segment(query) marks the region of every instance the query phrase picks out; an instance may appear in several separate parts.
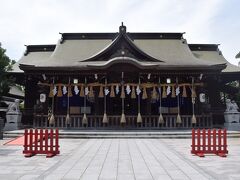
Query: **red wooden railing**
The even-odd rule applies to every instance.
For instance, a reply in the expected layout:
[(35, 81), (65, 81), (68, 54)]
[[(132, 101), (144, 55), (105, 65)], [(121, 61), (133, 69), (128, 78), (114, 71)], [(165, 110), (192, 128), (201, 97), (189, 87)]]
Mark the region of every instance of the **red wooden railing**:
[(25, 129), (24, 136), (24, 147), (23, 154), (25, 154), (25, 157), (29, 157), (33, 156), (37, 154), (46, 154), (46, 157), (52, 157), (60, 153), (59, 148), (59, 133), (57, 128), (55, 131), (52, 129), (34, 129), (36, 130), (30, 129)]
[(204, 154), (215, 154), (222, 157), (226, 157), (227, 152), (228, 154), (227, 145), (227, 133), (226, 129), (221, 130), (220, 128), (219, 130), (213, 129), (214, 130), (208, 129), (209, 130), (201, 129), (203, 130), (197, 129), (198, 130), (192, 129), (192, 148), (191, 153), (194, 154), (198, 155), (200, 157), (204, 157)]

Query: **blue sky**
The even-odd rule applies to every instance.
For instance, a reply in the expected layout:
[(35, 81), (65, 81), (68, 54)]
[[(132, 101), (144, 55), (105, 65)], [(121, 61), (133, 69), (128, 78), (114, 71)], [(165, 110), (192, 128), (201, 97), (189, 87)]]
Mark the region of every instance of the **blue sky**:
[(219, 48), (227, 60), (237, 66), (239, 59), (235, 59), (235, 55), (240, 51), (240, 0), (234, 0), (162, 0), (86, 0), (40, 0), (42, 1), (23, 0), (19, 1), (15, 0), (0, 0), (0, 41), (5, 49), (7, 49), (7, 55), (12, 59), (18, 60), (22, 56), (25, 49), (24, 45), (37, 44), (55, 44), (60, 37), (59, 32), (117, 32), (122, 20), (126, 26), (129, 32), (187, 32), (184, 36), (189, 43), (201, 43), (220, 44)]

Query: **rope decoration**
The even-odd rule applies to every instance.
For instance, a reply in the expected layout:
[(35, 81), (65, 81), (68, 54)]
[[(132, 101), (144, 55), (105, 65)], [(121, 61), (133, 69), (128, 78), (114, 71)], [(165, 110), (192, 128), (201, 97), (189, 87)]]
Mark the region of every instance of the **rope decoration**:
[(115, 95), (114, 86), (112, 84), (111, 88), (110, 97), (115, 97)]
[[(180, 106), (179, 93), (177, 96), (178, 112), (178, 113), (176, 121), (177, 124), (181, 124), (182, 122), (180, 114)], [(178, 80), (176, 77), (176, 81), (178, 87)]]
[(49, 96), (50, 98), (54, 97), (53, 93), (54, 85), (52, 83), (50, 86)]
[(105, 97), (104, 96), (103, 90), (103, 86), (100, 86), (99, 95), (98, 97), (101, 98)]
[(94, 97), (93, 86), (90, 86), (89, 96), (88, 94), (88, 96), (92, 98)]
[(162, 98), (167, 98), (166, 90), (166, 86), (163, 86), (163, 89)]
[(53, 92), (54, 88), (54, 77), (53, 79), (53, 83), (51, 87), (50, 85), (50, 91), (52, 99), (52, 104), (51, 111), (52, 109), (51, 115), (49, 120), (49, 124), (52, 125), (54, 125), (55, 121), (54, 112), (54, 96)]
[(196, 94), (195, 88), (196, 87), (192, 86), (191, 91), (192, 92), (191, 96), (192, 98), (196, 98), (197, 97)]
[(145, 88), (144, 86), (143, 91), (142, 99), (147, 99), (148, 97), (147, 98), (146, 86)]
[(158, 124), (161, 125), (159, 124), (164, 124), (164, 119), (162, 113), (162, 102), (161, 104), (162, 100), (162, 96), (161, 85), (161, 80), (159, 76), (159, 89), (158, 87), (159, 91), (159, 113)]
[[(87, 126), (88, 124), (88, 120), (86, 114), (86, 95), (84, 92), (84, 114), (82, 120), (82, 124), (83, 126)], [(87, 79), (85, 76), (85, 84), (87, 84)]]
[(63, 95), (62, 90), (62, 86), (60, 84), (58, 87), (57, 97), (62, 97)]
[[(108, 123), (107, 110), (107, 101), (106, 97), (107, 99), (106, 95), (107, 96), (104, 92), (104, 109), (103, 122), (102, 120), (103, 124), (107, 124)], [(107, 84), (107, 80), (105, 77), (105, 84)]]
[(81, 87), (79, 96), (82, 97), (84, 97), (84, 86), (82, 85)]
[[(137, 123), (140, 124), (142, 123), (141, 108), (140, 105), (141, 107), (141, 103), (140, 92), (138, 95), (138, 110)], [(141, 81), (139, 77), (139, 84), (138, 84), (140, 87), (140, 83)]]
[(124, 86), (122, 85), (120, 98), (124, 99), (125, 97), (125, 95)]
[(192, 124), (196, 124), (197, 119), (196, 121), (195, 111), (195, 108), (194, 103), (195, 105), (196, 92), (194, 88), (194, 79), (192, 76), (192, 96), (191, 94), (192, 101), (192, 110), (193, 114), (191, 120)]
[(135, 87), (133, 85), (131, 93), (131, 97), (132, 99), (136, 99)]
[(183, 90), (182, 97), (186, 98), (187, 97), (186, 86), (183, 86)]
[(172, 91), (171, 98), (176, 98), (175, 88), (176, 87), (172, 86)]
[[(167, 91), (166, 92), (167, 87), (171, 88), (171, 93), (170, 91), (171, 98), (176, 98), (176, 84), (170, 83), (172, 84), (165, 84), (143, 83), (142, 84), (130, 83), (125, 84), (113, 83), (104, 84), (98, 83), (93, 83), (85, 84), (85, 85), (81, 83), (75, 84), (63, 84), (59, 83), (55, 84), (39, 83), (39, 85), (50, 86), (49, 95), (50, 98), (56, 95), (58, 97), (62, 97), (64, 92), (64, 88), (67, 87), (67, 91), (68, 91), (67, 95), (71, 97), (73, 96), (72, 92), (72, 88), (79, 87), (80, 87), (80, 91), (79, 95), (80, 97), (84, 97), (85, 96), (84, 92), (84, 88), (89, 88), (90, 90), (88, 94), (88, 97), (94, 97), (93, 87), (99, 88), (99, 93), (98, 97), (103, 99), (104, 95), (104, 87), (110, 87), (110, 97), (112, 98), (116, 97), (115, 89), (113, 88), (121, 86), (120, 98), (126, 98), (125, 87), (129, 86), (131, 89), (131, 93), (128, 93), (132, 99), (136, 99), (136, 89), (139, 85), (139, 87), (142, 91), (142, 99), (147, 99), (148, 97), (147, 93), (147, 89), (152, 89), (152, 93), (151, 98), (154, 99), (158, 99), (158, 94), (159, 94), (156, 90), (156, 88), (162, 88), (162, 92), (161, 94), (162, 98), (168, 98)], [(183, 84), (178, 84), (177, 88), (178, 87), (183, 89), (182, 90), (181, 96), (185, 98), (188, 97), (187, 93), (187, 89), (188, 87), (191, 91), (191, 98), (195, 98), (197, 97), (196, 92), (196, 87), (199, 86), (203, 86), (203, 83), (194, 83), (194, 85), (187, 83), (181, 83)]]
[(156, 100), (157, 98), (157, 94), (156, 87), (153, 87), (152, 95), (152, 99)]
[(122, 125), (126, 124), (126, 119), (125, 114), (124, 110), (125, 112), (124, 105), (125, 101), (124, 103), (125, 98), (124, 85), (124, 72), (122, 72), (122, 84), (121, 82), (122, 89), (121, 93), (122, 107), (122, 113), (120, 121), (120, 124), (124, 124)]
[[(67, 115), (65, 121), (66, 124), (69, 125), (71, 120), (70, 115), (70, 97), (72, 97), (72, 95), (71, 86), (68, 86), (68, 98), (67, 111)], [(70, 76), (69, 78), (69, 85), (70, 83)]]
[[(49, 86), (49, 97), (52, 98), (52, 110), (51, 115), (49, 112), (49, 124), (53, 125), (55, 123), (54, 112), (54, 97), (61, 97), (67, 94), (68, 100), (68, 110), (66, 118), (66, 124), (70, 124), (69, 103), (69, 97), (73, 96), (72, 92), (72, 88), (74, 88), (74, 95), (79, 94), (80, 97), (84, 97), (84, 113), (82, 121), (83, 126), (88, 124), (86, 113), (86, 97), (94, 97), (94, 93), (93, 88), (97, 89), (97, 87), (99, 91), (98, 98), (104, 98), (105, 105), (104, 106), (103, 123), (108, 124), (108, 119), (106, 111), (106, 98), (108, 95), (108, 93), (111, 98), (115, 98), (120, 92), (120, 97), (122, 100), (122, 113), (120, 123), (125, 125), (126, 119), (124, 111), (124, 99), (128, 96), (130, 96), (132, 100), (138, 98), (138, 110), (137, 123), (142, 123), (142, 119), (140, 109), (140, 99), (147, 99), (148, 97), (147, 90), (150, 89), (152, 90), (151, 94), (149, 98), (155, 100), (159, 99), (159, 115), (158, 124), (164, 124), (164, 119), (162, 113), (162, 109), (161, 105), (162, 99), (169, 97), (177, 99), (178, 115), (177, 113), (176, 123), (181, 124), (182, 122), (180, 114), (180, 97), (186, 98), (191, 96), (192, 104), (192, 124), (196, 124), (195, 107), (194, 107), (196, 96), (197, 98), (196, 90), (197, 86), (203, 86), (203, 83), (194, 83), (194, 76), (191, 83), (184, 83), (178, 84), (178, 79), (176, 79), (176, 83), (169, 83), (161, 84), (159, 76), (159, 84), (153, 83), (140, 83), (140, 78), (138, 83), (127, 83), (123, 81), (123, 72), (122, 75), (122, 83), (107, 83), (106, 79), (104, 84), (97, 82), (87, 84), (87, 81), (85, 77), (85, 83), (70, 83), (70, 77), (68, 84), (56, 83), (55, 85), (54, 78), (52, 83), (38, 83), (38, 85), (45, 86)], [(187, 88), (190, 89), (191, 95), (187, 93)], [(104, 90), (109, 89), (110, 87), (110, 92), (106, 93)], [(126, 92), (124, 91), (126, 87)], [(156, 87), (158, 90), (157, 92)]]
[(69, 84), (68, 89), (68, 97), (72, 97), (73, 96), (71, 86)]

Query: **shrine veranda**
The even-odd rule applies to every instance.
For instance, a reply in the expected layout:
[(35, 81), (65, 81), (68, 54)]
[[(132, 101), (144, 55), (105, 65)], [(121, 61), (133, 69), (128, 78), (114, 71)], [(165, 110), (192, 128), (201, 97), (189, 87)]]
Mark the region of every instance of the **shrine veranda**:
[(61, 33), (61, 38), (56, 45), (28, 45), (22, 58), (15, 64), (11, 73), (16, 77), (18, 83), (25, 86), (25, 104), (22, 122), (27, 125), (33, 125), (33, 127), (51, 127), (81, 129), (140, 129), (144, 130), (153, 129), (171, 129), (175, 128), (210, 127), (217, 124), (222, 126), (224, 122), (223, 112), (225, 108), (224, 101), (225, 94), (235, 94), (237, 90), (227, 85), (227, 83), (240, 79), (240, 68), (227, 62), (216, 44), (188, 44), (182, 33), (135, 33), (127, 32), (127, 28), (122, 24), (119, 28), (119, 32), (113, 33)]

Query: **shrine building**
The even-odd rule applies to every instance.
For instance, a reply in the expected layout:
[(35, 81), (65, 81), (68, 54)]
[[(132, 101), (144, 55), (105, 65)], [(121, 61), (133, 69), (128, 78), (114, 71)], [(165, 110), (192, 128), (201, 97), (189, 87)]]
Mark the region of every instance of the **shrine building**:
[(183, 33), (163, 33), (159, 32), (153, 33), (146, 32), (140, 33), (128, 32), (126, 27), (122, 24), (117, 33), (60, 33), (61, 37), (57, 44), (37, 45), (27, 45), (25, 53), (19, 61), (15, 64), (11, 73), (16, 77), (18, 83), (25, 86), (25, 106), (23, 114), (23, 124), (35, 127), (56, 127), (64, 129), (140, 129), (144, 130), (153, 129), (167, 129), (201, 127), (212, 127), (225, 123), (223, 114), (225, 109), (224, 103), (226, 95), (233, 95), (238, 90), (228, 85), (229, 82), (240, 80), (240, 67), (230, 64), (224, 57), (216, 44), (188, 44)]

